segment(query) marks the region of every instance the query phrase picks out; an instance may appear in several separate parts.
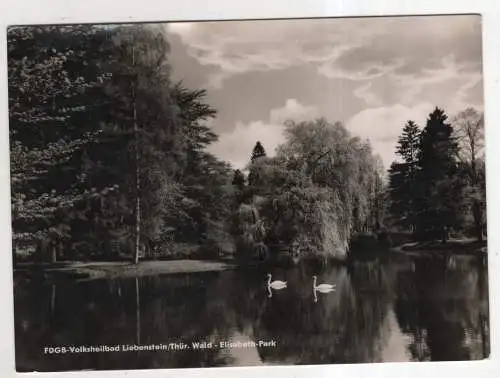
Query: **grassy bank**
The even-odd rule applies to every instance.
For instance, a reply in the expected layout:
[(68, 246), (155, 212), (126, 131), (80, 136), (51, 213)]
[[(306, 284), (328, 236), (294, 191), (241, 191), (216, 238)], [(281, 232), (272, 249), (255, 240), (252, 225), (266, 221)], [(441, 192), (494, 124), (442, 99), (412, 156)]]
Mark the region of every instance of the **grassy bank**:
[(415, 242), (410, 242), (391, 248), (391, 252), (395, 252), (411, 254), (420, 254), (424, 253), (433, 255), (445, 253), (475, 255), (479, 255), (487, 253), (487, 241), (480, 242), (474, 239), (453, 239), (443, 243), (439, 241)]
[(233, 268), (233, 266), (227, 263), (195, 260), (175, 260), (173, 261), (143, 261), (136, 265), (129, 262), (78, 262), (51, 264), (40, 266), (36, 266), (33, 264), (25, 264), (21, 265), (15, 270), (15, 274), (20, 275), (28, 275), (43, 272), (43, 276), (52, 277), (85, 279), (112, 278), (126, 278), (180, 273), (190, 273), (212, 271), (218, 271)]

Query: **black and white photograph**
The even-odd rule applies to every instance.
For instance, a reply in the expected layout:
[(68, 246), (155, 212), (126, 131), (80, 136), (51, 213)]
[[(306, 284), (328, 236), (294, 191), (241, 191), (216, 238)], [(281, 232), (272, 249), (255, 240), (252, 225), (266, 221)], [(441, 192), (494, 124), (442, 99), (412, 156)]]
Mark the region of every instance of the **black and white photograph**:
[(21, 372), (158, 369), (482, 360), (490, 357), (485, 148), (481, 16), (473, 14), (314, 18), (90, 24), (12, 25), (7, 30), (11, 216), (16, 371)]

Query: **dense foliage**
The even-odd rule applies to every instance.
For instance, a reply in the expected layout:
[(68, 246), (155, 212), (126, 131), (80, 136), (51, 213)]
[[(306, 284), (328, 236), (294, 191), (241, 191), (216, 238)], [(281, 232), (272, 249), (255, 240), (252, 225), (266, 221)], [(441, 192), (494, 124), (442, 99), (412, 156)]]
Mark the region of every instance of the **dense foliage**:
[(392, 194), (391, 210), (393, 214), (397, 216), (396, 224), (414, 230), (416, 226), (416, 204), (415, 200), (417, 163), (417, 154), (419, 150), (420, 136), (420, 131), (417, 125), (412, 121), (410, 121), (404, 126), (402, 134), (398, 139), (397, 154), (402, 157), (402, 162), (393, 162), (390, 168), (390, 174), (391, 178), (390, 187)]
[(70, 237), (71, 229), (70, 224), (76, 215), (75, 208), (80, 205), (104, 198), (117, 188), (110, 182), (100, 185), (85, 185), (85, 177), (82, 171), (81, 158), (84, 150), (99, 144), (101, 131), (98, 125), (97, 118), (102, 111), (103, 104), (100, 90), (110, 79), (110, 75), (96, 57), (107, 52), (110, 46), (108, 35), (90, 27), (83, 26), (71, 28), (57, 27), (14, 28), (9, 31), (8, 71), (12, 186), (13, 235), (15, 245), (52, 239), (52, 252)]
[(398, 141), (397, 152), (402, 161), (394, 162), (389, 170), (390, 182), (391, 212), (395, 220), (394, 224), (410, 230), (419, 238), (425, 240), (441, 239), (444, 243), (453, 235), (473, 235), (482, 241), (485, 230), (485, 189), (484, 158), (482, 151), (484, 136), (483, 116), (470, 107), (462, 112), (449, 123), (448, 117), (442, 109), (436, 108), (428, 117), (426, 125), (421, 131), (412, 120), (407, 123)]
[[(391, 165), (387, 189), (382, 162), (373, 153), (369, 143), (351, 135), (343, 125), (322, 119), (285, 123), (286, 141), (270, 156), (259, 140), (250, 152), (246, 170), (234, 170), (207, 150), (218, 138), (207, 122), (218, 114), (206, 101), (207, 91), (172, 82), (169, 64), (169, 45), (163, 29), (144, 25), (103, 27), (83, 26), (43, 26), (10, 28), (8, 34), (10, 142), (14, 257), (30, 256), (40, 260), (78, 259), (154, 258), (188, 256), (219, 257), (223, 255), (269, 258), (285, 251), (295, 256), (346, 257), (354, 234), (383, 234), (389, 225), (409, 229), (424, 239), (437, 238), (447, 239), (451, 231), (473, 232), (479, 239), (483, 237), (485, 226), (485, 198), (482, 115), (470, 108), (462, 112), (449, 125), (445, 111), (436, 108), (421, 131), (413, 121), (406, 123), (396, 150), (402, 160)], [(388, 223), (388, 208), (394, 222)]]
[(247, 247), (256, 248), (256, 253), (262, 253), (262, 245), (270, 246), (291, 245), (294, 253), (319, 256), (344, 258), (347, 252), (350, 238), (355, 231), (370, 231), (381, 227), (376, 207), (376, 199), (382, 191), (380, 167), (368, 144), (351, 135), (340, 123), (332, 124), (321, 118), (315, 121), (296, 123), (292, 121), (286, 123), (287, 141), (278, 148), (277, 155), (271, 158), (263, 156), (252, 159), (249, 168), (253, 178), (248, 187), (249, 194), (245, 196), (239, 210), (243, 215), (238, 218), (240, 224), (238, 230)]
[[(211, 220), (219, 218), (226, 192), (223, 185), (230, 191), (230, 169), (203, 149), (218, 138), (202, 122), (215, 115), (215, 110), (204, 103), (205, 91), (185, 89), (181, 84), (171, 83), (167, 58), (169, 48), (162, 30), (144, 26), (117, 26), (111, 28), (42, 26), (9, 29), (9, 82), (13, 227), (16, 244), (14, 250), (19, 254), (37, 245), (37, 258), (110, 258), (141, 253), (149, 256), (174, 253), (173, 240), (188, 240), (192, 243), (217, 238), (220, 229)], [(198, 239), (192, 239), (190, 233), (196, 232)]]

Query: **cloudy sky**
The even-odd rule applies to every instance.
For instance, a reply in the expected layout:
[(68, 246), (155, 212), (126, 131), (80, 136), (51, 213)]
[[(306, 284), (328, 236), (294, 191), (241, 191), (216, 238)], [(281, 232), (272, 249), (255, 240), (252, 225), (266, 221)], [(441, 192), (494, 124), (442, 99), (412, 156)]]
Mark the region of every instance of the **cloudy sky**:
[(375, 151), (380, 154), (387, 167), (393, 159), (396, 139), (406, 121), (411, 119), (423, 125), (428, 114), (436, 106), (443, 107), (450, 116), (470, 105), (481, 110), (483, 106), (482, 83), (481, 21), (479, 16), (428, 16), (424, 17), (412, 17), (220, 22), (167, 24), (167, 29), (171, 46), (170, 60), (174, 79), (181, 79), (190, 87), (208, 89), (208, 102), (218, 110), (218, 117), (210, 124), (220, 136), (219, 142), (211, 147), (211, 151), (239, 168), (245, 166), (255, 142), (260, 139), (271, 156), (275, 147), (284, 141), (282, 122), (288, 119), (308, 120), (320, 117), (342, 122), (353, 134), (370, 140)]

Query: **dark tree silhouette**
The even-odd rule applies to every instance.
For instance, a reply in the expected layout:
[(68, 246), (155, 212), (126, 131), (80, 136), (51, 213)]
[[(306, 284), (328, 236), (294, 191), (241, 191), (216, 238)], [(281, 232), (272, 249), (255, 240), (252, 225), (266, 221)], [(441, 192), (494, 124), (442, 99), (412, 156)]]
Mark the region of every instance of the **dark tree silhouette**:
[(260, 141), (257, 141), (257, 142), (252, 152), (251, 156), (251, 160), (252, 162), (259, 158), (267, 156), (265, 150)]
[(245, 184), (245, 178), (243, 173), (238, 169), (236, 171), (235, 169), (234, 176), (232, 182), (232, 184), (240, 190), (241, 190), (244, 188)]
[(420, 143), (420, 150), (417, 155), (418, 159), (418, 211), (419, 211), (417, 228), (420, 235), (426, 238), (440, 238), (444, 243), (448, 238), (449, 230), (460, 217), (461, 203), (460, 205), (461, 191), (460, 177), (456, 175), (457, 171), (456, 157), (458, 153), (458, 145), (453, 135), (453, 128), (447, 121), (447, 116), (443, 110), (436, 107), (434, 111), (429, 115), (426, 126), (422, 131)]
[(401, 157), (402, 162), (398, 163), (394, 162), (391, 166), (389, 171), (391, 203), (391, 212), (396, 218), (397, 223), (414, 231), (416, 219), (416, 206), (415, 202), (416, 192), (416, 174), (418, 169), (417, 164), (417, 157), (420, 147), (420, 131), (418, 127), (411, 119), (404, 127), (402, 134), (398, 139), (398, 143), (396, 153)]

